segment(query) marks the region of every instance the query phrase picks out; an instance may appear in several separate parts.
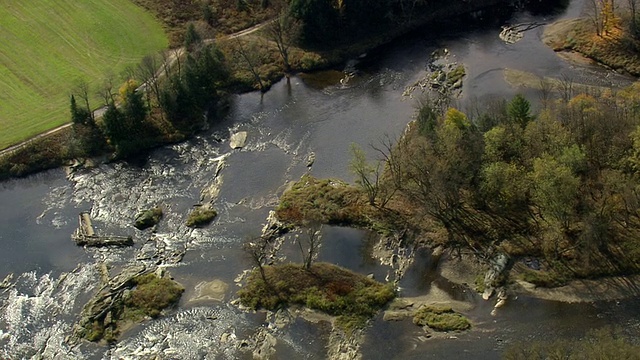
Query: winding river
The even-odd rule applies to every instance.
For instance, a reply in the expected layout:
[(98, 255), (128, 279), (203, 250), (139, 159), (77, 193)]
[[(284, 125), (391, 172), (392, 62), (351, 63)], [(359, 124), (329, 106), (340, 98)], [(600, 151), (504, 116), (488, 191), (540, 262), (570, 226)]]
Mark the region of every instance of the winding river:
[[(267, 94), (249, 93), (232, 97), (230, 112), (207, 131), (186, 142), (156, 149), (143, 161), (131, 163), (118, 162), (76, 171), (68, 176), (61, 168), (0, 184), (0, 281), (12, 273), (11, 287), (0, 289), (0, 358), (89, 359), (149, 358), (218, 359), (251, 358), (251, 352), (243, 351), (244, 342), (229, 339), (252, 339), (258, 329), (267, 329), (276, 339), (277, 359), (323, 359), (328, 338), (327, 326), (296, 319), (283, 328), (272, 327), (273, 318), (247, 313), (230, 304), (239, 286), (233, 281), (250, 265), (240, 249), (246, 238), (258, 235), (266, 218), (287, 183), (309, 171), (315, 176), (352, 180), (348, 170), (350, 144), (357, 143), (374, 156), (368, 145), (388, 136), (397, 137), (412, 118), (419, 93), (407, 97), (404, 90), (424, 77), (433, 50), (447, 49), (449, 61), (464, 64), (467, 72), (459, 104), (462, 109), (474, 103), (522, 92), (535, 101), (538, 95), (534, 90), (514, 88), (505, 82), (503, 70), (509, 68), (549, 77), (571, 77), (575, 82), (611, 86), (624, 86), (633, 80), (592, 66), (567, 64), (540, 41), (543, 28), (532, 29), (516, 44), (504, 44), (498, 37), (501, 23), (478, 29), (444, 33), (422, 30), (348, 63), (344, 71), (329, 71), (280, 81)], [(490, 315), (493, 306), (477, 296), (436, 278), (428, 255), (420, 253), (401, 283), (401, 291), (415, 297), (437, 288), (453, 299), (467, 302), (474, 329), (466, 333), (431, 340), (409, 321), (388, 323), (377, 318), (366, 332), (361, 350), (364, 359), (495, 359), (511, 342), (581, 337), (587, 330), (615, 324), (637, 338), (640, 334), (640, 301), (636, 298), (614, 302), (567, 304), (522, 297), (512, 299), (494, 316)], [(106, 263), (112, 276), (125, 266), (135, 263), (161, 264), (187, 289), (178, 308), (164, 317), (127, 330), (119, 342), (109, 348), (87, 343), (72, 345), (67, 341), (80, 311), (100, 283), (99, 263)], [(391, 270), (368, 256), (365, 250), (369, 234), (359, 230), (332, 227), (325, 229), (321, 258), (382, 279)], [(76, 247), (70, 238), (80, 211), (89, 211), (99, 232), (134, 236), (134, 248), (96, 249)], [(189, 210), (199, 202), (203, 189), (218, 188), (214, 207), (220, 214), (211, 227), (192, 229), (183, 226)], [(166, 212), (155, 233), (137, 231), (131, 224), (137, 210), (160, 204)], [(583, 0), (574, 0), (561, 15), (516, 14), (508, 23), (545, 22), (581, 14)], [(227, 142), (232, 133), (245, 130), (249, 135), (245, 148), (232, 150)], [(215, 279), (220, 286), (222, 300), (203, 296), (201, 288)], [(307, 168), (312, 153), (316, 160)]]

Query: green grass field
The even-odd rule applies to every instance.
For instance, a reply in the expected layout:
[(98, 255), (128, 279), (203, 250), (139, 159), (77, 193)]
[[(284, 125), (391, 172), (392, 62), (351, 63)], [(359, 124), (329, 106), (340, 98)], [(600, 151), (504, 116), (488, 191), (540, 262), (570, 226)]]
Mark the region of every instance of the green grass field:
[[(69, 108), (69, 96), (74, 85), (80, 78), (86, 80), (95, 94), (109, 71), (118, 75), (128, 66), (137, 64), (141, 58), (165, 48), (168, 42), (161, 25), (151, 15), (128, 0), (0, 0), (0, 149), (4, 148), (70, 121)], [(93, 107), (98, 107), (100, 97), (93, 94)]]

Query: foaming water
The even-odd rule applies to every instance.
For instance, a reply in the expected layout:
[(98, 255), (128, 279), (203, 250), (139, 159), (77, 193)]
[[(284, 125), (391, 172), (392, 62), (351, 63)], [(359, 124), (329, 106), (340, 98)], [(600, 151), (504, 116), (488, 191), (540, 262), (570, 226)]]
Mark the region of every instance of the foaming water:
[(0, 358), (27, 358), (31, 357), (48, 359), (59, 358), (68, 359), (83, 358), (76, 347), (67, 344), (67, 338), (71, 331), (75, 319), (73, 315), (80, 310), (99, 281), (99, 275), (94, 265), (81, 265), (69, 273), (63, 273), (58, 277), (54, 277), (50, 274), (39, 275), (34, 271), (22, 274), (16, 278), (12, 286), (4, 291), (0, 299), (0, 337)]

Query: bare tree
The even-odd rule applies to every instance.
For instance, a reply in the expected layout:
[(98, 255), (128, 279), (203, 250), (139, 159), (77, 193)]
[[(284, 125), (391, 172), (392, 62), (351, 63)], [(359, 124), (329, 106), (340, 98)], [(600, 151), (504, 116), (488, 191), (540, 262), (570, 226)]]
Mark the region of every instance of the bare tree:
[(103, 80), (102, 85), (97, 94), (102, 97), (103, 101), (103, 105), (108, 105), (115, 102), (115, 98), (116, 96), (117, 90), (113, 90), (117, 87), (117, 81), (115, 75), (112, 71), (108, 71), (105, 75)]
[(283, 61), (284, 71), (288, 74), (291, 70), (291, 66), (289, 60), (289, 48), (298, 28), (298, 25), (294, 18), (291, 16), (289, 11), (286, 8), (280, 12), (279, 16), (266, 27), (266, 32), (270, 40), (275, 41), (279, 53)]
[[(379, 142), (379, 145), (371, 145), (373, 149), (380, 154), (386, 166), (385, 170), (388, 172), (391, 177), (393, 184), (393, 192), (403, 189), (403, 163), (401, 160), (399, 152), (396, 148), (400, 148), (402, 147), (401, 143), (405, 143), (408, 139), (403, 135), (399, 140), (391, 138), (387, 133)], [(391, 197), (394, 194), (390, 194), (387, 196)], [(396, 144), (401, 144), (397, 146)]]
[(398, 2), (400, 6), (401, 12), (405, 22), (409, 22), (412, 20), (412, 16), (415, 12), (415, 7), (423, 4), (427, 1), (423, 0), (399, 0)]
[[(182, 51), (180, 48), (173, 48), (171, 56), (174, 60), (175, 58), (175, 63), (177, 67), (177, 72), (178, 76), (181, 76), (182, 65), (181, 61)], [(168, 64), (172, 63), (171, 62), (170, 59), (169, 62), (165, 62)], [(170, 65), (164, 65), (168, 67)]]
[(138, 72), (137, 71), (136, 67), (133, 65), (128, 65), (121, 73), (121, 78), (126, 80), (129, 79), (137, 79)]
[(601, 37), (602, 33), (602, 19), (601, 17), (603, 0), (588, 0), (587, 5), (587, 11), (591, 20), (595, 26), (596, 34)]
[(251, 73), (255, 81), (258, 85), (260, 90), (265, 93), (266, 89), (258, 71), (258, 67), (262, 62), (260, 58), (259, 49), (252, 45), (244, 42), (238, 37), (235, 37), (235, 46), (233, 46), (232, 51), (233, 56), (241, 63), (243, 63), (245, 68)]
[(86, 110), (89, 114), (89, 118), (91, 122), (95, 122), (94, 115), (90, 105), (90, 101), (89, 97), (90, 89), (89, 83), (84, 79), (80, 79), (76, 81), (75, 88), (75, 92), (81, 100)]
[(634, 38), (637, 34), (638, 30), (637, 23), (637, 6), (638, 0), (627, 0), (630, 14), (630, 22), (629, 27), (630, 25), (630, 32)]
[[(615, 0), (589, 0), (587, 4), (588, 13), (595, 27), (597, 36), (608, 35), (611, 29), (616, 23), (615, 16)], [(627, 0), (631, 2), (635, 0)]]
[(264, 268), (264, 264), (268, 256), (268, 241), (267, 241), (261, 237), (258, 237), (247, 240), (243, 245), (243, 249), (249, 257), (253, 264), (253, 265), (257, 267), (261, 275), (262, 280), (267, 284), (266, 274)]
[(303, 267), (308, 270), (310, 269), (312, 264), (317, 258), (322, 242), (322, 224), (315, 222), (311, 222), (302, 235), (296, 233), (295, 239), (300, 249), (303, 260)]
[(356, 175), (356, 183), (366, 192), (369, 203), (371, 206), (375, 206), (379, 194), (381, 177), (381, 167), (379, 162), (374, 166), (368, 163), (364, 151), (356, 144), (351, 144), (351, 150), (353, 157), (350, 166), (351, 171)]
[(539, 81), (540, 90), (539, 97), (543, 107), (544, 108), (546, 109), (548, 107), (549, 101), (551, 98), (551, 93), (553, 89), (553, 83), (550, 81), (546, 80), (542, 77)]
[[(160, 67), (158, 66), (157, 57), (150, 55), (146, 55), (142, 60), (138, 66), (138, 73), (140, 78), (143, 82), (145, 89), (147, 93), (153, 93), (155, 96), (157, 102), (160, 103), (160, 92), (158, 78), (158, 71)], [(148, 99), (148, 107), (151, 108), (150, 102)]]
[(172, 64), (171, 60), (172, 56), (171, 56), (169, 51), (162, 51), (160, 54), (162, 61), (162, 68), (164, 75), (165, 78), (169, 78), (171, 71)]
[(559, 82), (558, 89), (560, 91), (560, 95), (563, 101), (566, 103), (570, 100), (573, 95), (573, 82), (574, 82), (572, 77), (566, 74), (561, 74)]

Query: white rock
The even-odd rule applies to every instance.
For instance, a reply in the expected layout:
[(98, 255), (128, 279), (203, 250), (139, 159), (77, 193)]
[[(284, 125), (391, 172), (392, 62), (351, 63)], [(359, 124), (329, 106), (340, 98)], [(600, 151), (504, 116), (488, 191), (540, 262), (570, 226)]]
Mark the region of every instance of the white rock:
[(246, 131), (242, 131), (232, 135), (230, 139), (230, 146), (232, 149), (236, 149), (244, 147), (247, 139), (247, 133)]

